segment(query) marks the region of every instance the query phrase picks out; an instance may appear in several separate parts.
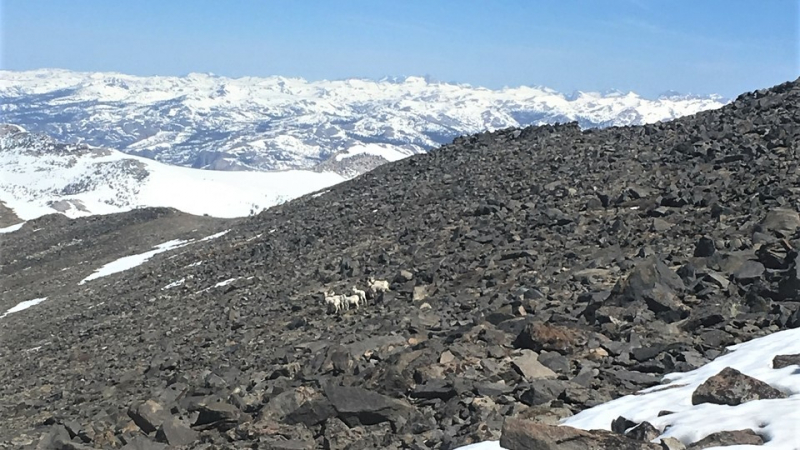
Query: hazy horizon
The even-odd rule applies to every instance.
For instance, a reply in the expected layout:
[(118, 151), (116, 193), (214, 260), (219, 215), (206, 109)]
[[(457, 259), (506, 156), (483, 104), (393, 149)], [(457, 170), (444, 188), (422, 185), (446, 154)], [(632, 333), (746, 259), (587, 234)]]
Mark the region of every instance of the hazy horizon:
[(676, 2), (629, 0), (602, 2), (539, 3), (507, 2), (488, 4), (475, 1), (376, 3), (359, 0), (338, 4), (322, 2), (193, 1), (158, 2), (153, 0), (109, 2), (94, 0), (75, 2), (56, 0), (0, 3), (2, 69), (16, 71), (55, 68), (86, 72), (114, 72), (143, 76), (178, 76), (193, 73), (211, 73), (228, 78), (282, 76), (312, 81), (354, 78), (380, 79), (384, 77), (428, 76), (436, 80), (496, 89), (521, 86), (544, 86), (562, 92), (631, 91), (651, 99), (666, 91), (700, 95), (717, 94), (727, 98), (795, 79), (800, 75), (798, 56), (798, 2), (777, 0), (757, 3), (741, 1)]

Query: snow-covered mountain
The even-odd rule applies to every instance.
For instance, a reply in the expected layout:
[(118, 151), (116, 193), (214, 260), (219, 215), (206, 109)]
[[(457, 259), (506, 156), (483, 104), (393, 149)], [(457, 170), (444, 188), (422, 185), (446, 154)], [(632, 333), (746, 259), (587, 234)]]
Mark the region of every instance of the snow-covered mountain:
[(303, 170), (263, 172), (228, 172), (203, 170), (169, 165), (141, 157), (124, 154), (116, 150), (79, 144), (62, 144), (45, 135), (29, 133), (17, 125), (0, 125), (0, 200), (23, 221), (59, 211), (70, 217), (119, 212), (141, 207), (154, 206), (172, 207), (195, 215), (207, 214), (218, 217), (237, 217), (259, 212), (263, 209), (343, 181), (344, 177), (335, 173)]
[[(682, 96), (672, 92), (651, 101), (632, 93), (613, 91), (604, 93), (578, 92), (567, 95), (542, 87), (519, 87), (494, 90), (462, 84), (435, 83), (421, 77), (391, 78), (380, 80), (353, 79), (310, 82), (302, 79), (278, 77), (233, 79), (206, 74), (192, 74), (182, 77), (140, 77), (114, 73), (82, 73), (63, 70), (37, 70), (22, 72), (0, 71), (0, 110), (4, 122), (19, 124), (34, 132), (44, 132), (60, 140), (102, 146), (172, 164), (202, 168), (226, 170), (256, 169), (260, 170), (307, 169), (335, 159), (339, 173), (358, 173), (377, 164), (428, 150), (459, 135), (523, 125), (576, 121), (583, 127), (641, 124), (670, 119), (722, 106), (727, 101), (717, 96)], [(350, 159), (345, 156), (366, 154), (371, 156)], [(345, 163), (361, 161), (355, 169)]]

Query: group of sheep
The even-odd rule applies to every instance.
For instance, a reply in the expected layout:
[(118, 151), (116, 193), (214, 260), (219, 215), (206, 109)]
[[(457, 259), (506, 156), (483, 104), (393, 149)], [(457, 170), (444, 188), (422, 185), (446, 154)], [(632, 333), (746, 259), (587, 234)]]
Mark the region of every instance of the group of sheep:
[[(344, 310), (348, 310), (352, 307), (359, 308), (360, 304), (366, 304), (367, 300), (367, 292), (359, 289), (355, 286), (352, 286), (350, 294), (335, 294), (330, 291), (324, 291), (324, 302), (327, 306), (329, 312), (339, 313)], [(368, 286), (367, 288), (370, 293), (372, 298), (376, 298), (380, 293), (389, 291), (389, 283), (385, 280), (375, 280), (372, 276), (368, 280)]]

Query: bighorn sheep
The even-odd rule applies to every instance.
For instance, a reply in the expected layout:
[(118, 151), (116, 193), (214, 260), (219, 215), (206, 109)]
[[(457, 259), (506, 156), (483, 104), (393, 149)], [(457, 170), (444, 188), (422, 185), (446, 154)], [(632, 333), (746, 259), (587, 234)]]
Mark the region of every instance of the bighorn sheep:
[(335, 295), (328, 291), (324, 291), (324, 301), (328, 308), (329, 312), (332, 311), (336, 313), (340, 312), (343, 306), (344, 300), (344, 295)]
[(359, 308), (359, 304), (360, 296), (358, 295), (351, 295), (347, 296), (343, 296), (344, 301), (345, 309), (349, 309), (351, 305), (355, 306), (355, 310)]
[(390, 290), (389, 286), (389, 282), (385, 280), (375, 280), (374, 277), (369, 277), (368, 282), (368, 286), (373, 296), (377, 296), (381, 292), (386, 292)]
[(366, 304), (366, 292), (356, 288), (358, 287), (354, 286), (352, 288), (352, 293), (358, 296), (360, 301)]

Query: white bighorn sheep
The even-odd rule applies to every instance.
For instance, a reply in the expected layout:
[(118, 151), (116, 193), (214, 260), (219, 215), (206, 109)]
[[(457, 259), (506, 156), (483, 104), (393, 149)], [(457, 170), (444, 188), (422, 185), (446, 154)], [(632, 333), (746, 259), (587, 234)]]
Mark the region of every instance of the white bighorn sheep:
[(368, 281), (368, 285), (369, 289), (374, 297), (377, 297), (378, 294), (382, 292), (386, 292), (390, 290), (389, 286), (389, 282), (385, 280), (375, 280), (374, 277), (369, 277)]
[(328, 308), (328, 312), (332, 311), (336, 313), (340, 312), (343, 306), (344, 300), (344, 295), (335, 295), (328, 291), (324, 291), (324, 301)]
[(359, 302), (360, 298), (359, 295), (355, 295), (343, 296), (342, 296), (344, 301), (345, 309), (349, 309), (350, 305), (355, 306), (355, 310), (359, 308)]
[(352, 293), (358, 296), (360, 301), (365, 304), (367, 303), (366, 294), (367, 293), (363, 290), (357, 289), (357, 287), (353, 285), (352, 289)]

